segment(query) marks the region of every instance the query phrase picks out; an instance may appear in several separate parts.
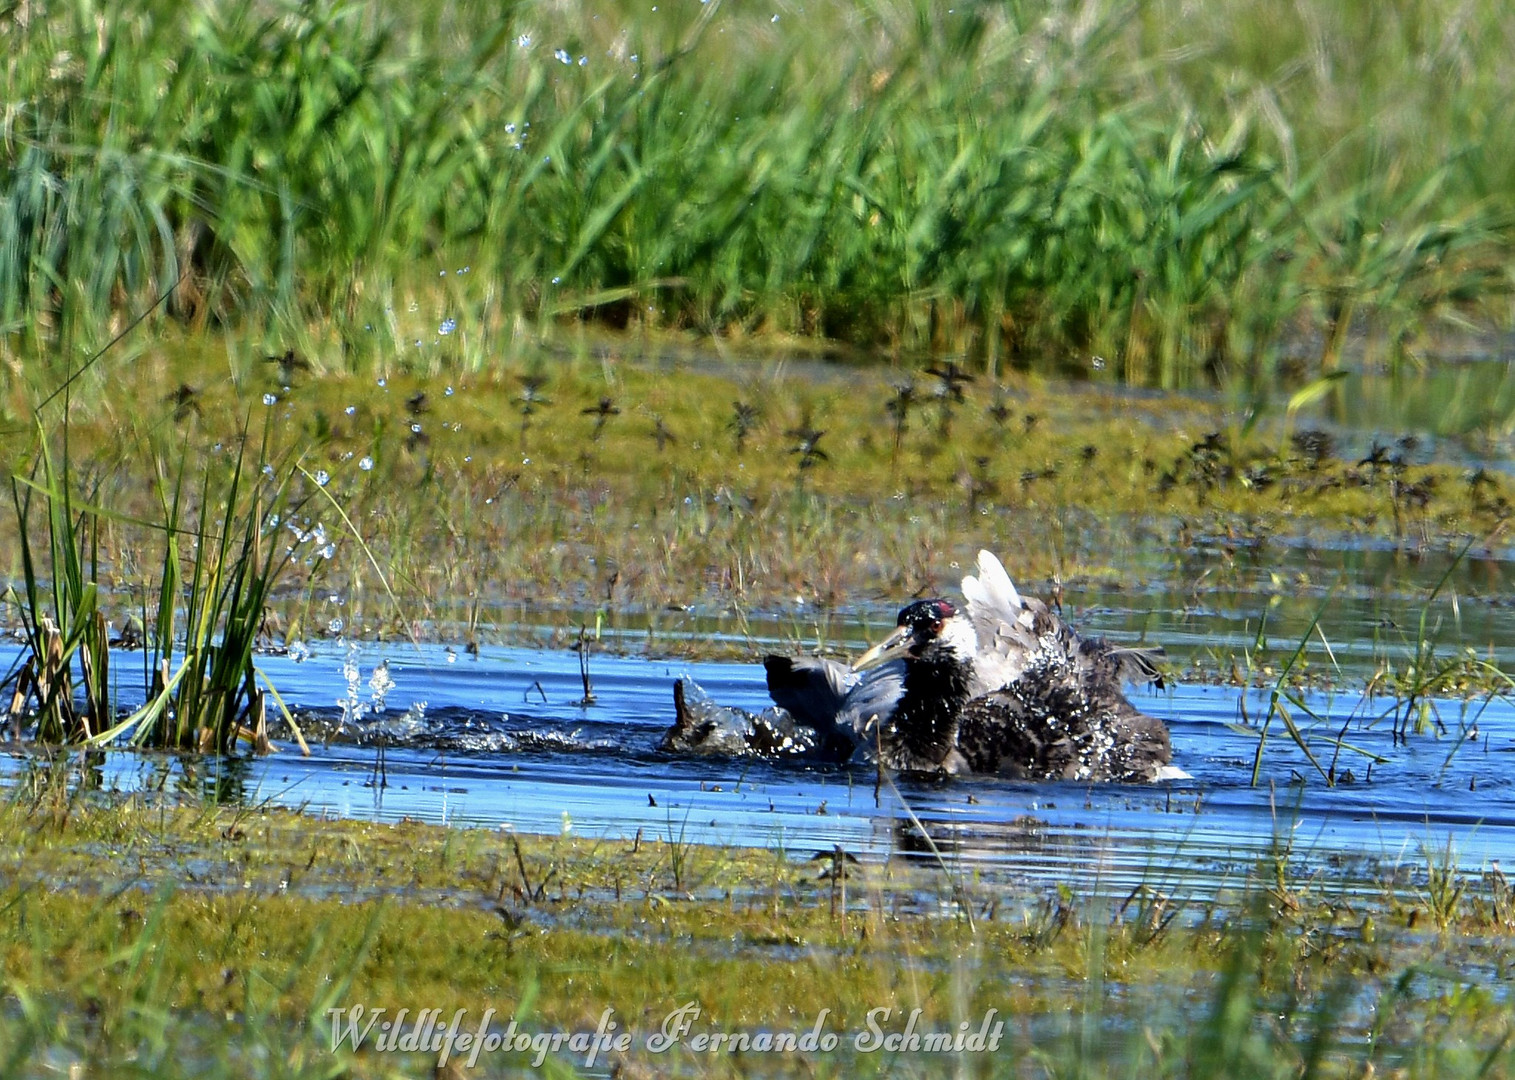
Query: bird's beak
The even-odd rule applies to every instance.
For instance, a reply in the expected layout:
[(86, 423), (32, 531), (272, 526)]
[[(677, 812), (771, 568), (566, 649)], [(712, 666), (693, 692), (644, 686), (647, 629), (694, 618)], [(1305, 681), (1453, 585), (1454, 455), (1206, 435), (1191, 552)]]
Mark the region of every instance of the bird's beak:
[(912, 631), (907, 627), (902, 626), (896, 628), (889, 636), (869, 649), (852, 664), (852, 671), (857, 672), (908, 655), (912, 638)]

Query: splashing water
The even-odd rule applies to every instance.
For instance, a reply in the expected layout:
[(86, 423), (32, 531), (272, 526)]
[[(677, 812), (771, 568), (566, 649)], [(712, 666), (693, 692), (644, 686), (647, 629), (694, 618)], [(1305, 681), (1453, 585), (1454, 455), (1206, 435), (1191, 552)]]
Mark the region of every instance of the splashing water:
[[(360, 696), (361, 672), (358, 660), (358, 644), (349, 641), (341, 672), (346, 685), (346, 694), (335, 702), (342, 710), (338, 723), (339, 729), (348, 725), (358, 726), (365, 717), (382, 715), (386, 710), (386, 697), (396, 686), (389, 673), (388, 660), (381, 661), (373, 670), (368, 681), (369, 697), (365, 702)], [(424, 714), (425, 703), (420, 702), (421, 713)]]

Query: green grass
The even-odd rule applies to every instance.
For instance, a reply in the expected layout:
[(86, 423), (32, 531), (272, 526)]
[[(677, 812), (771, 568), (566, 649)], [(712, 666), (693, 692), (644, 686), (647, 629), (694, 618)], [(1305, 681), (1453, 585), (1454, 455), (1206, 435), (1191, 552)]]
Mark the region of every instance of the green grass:
[[(965, 887), (980, 916), (972, 923), (938, 913), (955, 886), (933, 870), (897, 860), (855, 868), (842, 891), (818, 874), (831, 862), (799, 861), (782, 851), (684, 847), (649, 839), (505, 836), (487, 831), (320, 821), (286, 812), (166, 805), (68, 792), (66, 767), (44, 769), (17, 787), (0, 813), (18, 842), (3, 855), (0, 1076), (29, 1076), (72, 1065), (113, 1075), (423, 1075), (435, 1057), (330, 1049), (330, 1007), (468, 1009), (475, 1023), (487, 1006), (531, 1031), (592, 1029), (606, 1006), (638, 1035), (624, 1068), (656, 1069), (660, 1061), (639, 1048), (665, 1014), (692, 999), (705, 1011), (696, 1029), (803, 1030), (830, 1008), (829, 1029), (847, 1034), (838, 1052), (801, 1058), (684, 1054), (684, 1065), (719, 1075), (880, 1072), (931, 1068), (926, 1058), (848, 1054), (869, 1010), (890, 1007), (895, 1031), (911, 1009), (922, 1009), (921, 1030), (949, 1029), (994, 1007), (1009, 1022), (999, 1054), (956, 1058), (975, 1076), (1029, 1068), (1079, 1076), (1506, 1076), (1512, 1066), (1506, 987), (1490, 973), (1508, 968), (1508, 886), (1501, 877), (1458, 875), (1443, 854), (1429, 851), (1425, 886), (1385, 883), (1380, 896), (1340, 893), (1314, 876), (1300, 882), (1279, 866), (1260, 866), (1250, 883), (1201, 906), (1170, 896), (1122, 905), (1084, 897), (1024, 895), (1005, 882), (972, 880)], [(491, 1076), (529, 1059), (505, 1055), (486, 1060)]]
[(963, 355), (992, 371), (1012, 362), (1087, 371), (1099, 356), (1105, 378), (1170, 387), (1211, 379), (1268, 382), (1281, 365), (1333, 367), (1366, 330), (1371, 350), (1395, 360), (1419, 357), (1445, 329), (1507, 324), (1515, 159), (1488, 134), (1510, 118), (1515, 88), (1502, 61), (1515, 26), (1492, 1), (1404, 0), (1362, 11), (1339, 0), (1259, 1), (1199, 12), (1173, 1), (938, 6), (894, 0), (768, 9), (730, 3), (650, 5), (237, 3), (209, 7), (134, 0), (107, 7), (18, 8), (3, 16), (14, 56), (5, 73), (7, 155), (0, 162), (0, 321), (6, 353), (24, 368), (99, 340), (166, 292), (165, 317), (212, 330), (232, 324), (301, 346), (329, 370), (426, 369), (405, 315), (418, 304), (431, 327), (457, 319), (452, 361), (482, 370), (579, 318), (640, 331), (679, 329), (715, 342), (819, 340), (870, 353)]
[[(268, 601), (295, 548), (279, 544), (279, 518), (290, 509), (286, 497), (293, 469), (287, 468), (282, 483), (268, 460), (267, 427), (261, 451), (252, 456), (245, 423), (229, 461), (209, 461), (203, 468), (198, 494), (184, 490), (190, 463), (181, 442), (176, 468), (157, 455), (150, 464), (159, 517), (124, 516), (97, 497), (104, 491), (99, 459), (78, 469), (71, 455), (72, 427), (65, 398), (64, 419), (56, 438), (40, 425), (29, 475), (12, 475), (14, 521), (22, 587), (7, 587), (5, 599), (20, 621), (26, 648), (6, 681), (14, 687), (8, 718), (18, 734), (25, 717), (40, 744), (78, 743), (103, 746), (128, 736), (133, 745), (229, 753), (243, 738), (267, 752), (266, 715), (268, 693), (277, 694), (254, 665), (254, 651), (267, 639)], [(139, 585), (140, 607), (120, 614), (120, 637), (111, 635), (102, 584), (109, 589), (108, 571), (102, 565), (102, 535), (111, 523), (131, 529), (144, 550), (152, 550), (157, 563), (145, 570)], [(109, 662), (113, 645), (141, 650), (143, 707), (118, 716)], [(76, 664), (83, 681), (83, 701), (77, 701), (72, 684)], [(107, 540), (103, 558), (108, 562), (121, 553)]]

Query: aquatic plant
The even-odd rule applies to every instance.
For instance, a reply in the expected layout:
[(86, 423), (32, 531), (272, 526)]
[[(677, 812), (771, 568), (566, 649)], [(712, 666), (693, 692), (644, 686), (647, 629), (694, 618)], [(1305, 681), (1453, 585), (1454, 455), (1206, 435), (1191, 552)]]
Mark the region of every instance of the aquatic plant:
[[(10, 591), (24, 631), (27, 655), (17, 671), (9, 717), (18, 738), (28, 699), (35, 700), (36, 738), (49, 743), (90, 739), (114, 721), (109, 664), (110, 644), (106, 618), (100, 606), (98, 511), (91, 507), (77, 507), (71, 491), (66, 442), (61, 467), (56, 467), (44, 437), (32, 477), (11, 477), (24, 590), (20, 598)], [(33, 499), (44, 501), (46, 545), (44, 551), (33, 551)], [(75, 701), (73, 670), (76, 658), (82, 678), (83, 706)]]
[[(215, 490), (208, 467), (197, 499), (193, 526), (184, 529), (185, 456), (171, 480), (163, 476), (164, 548), (158, 600), (144, 660), (151, 675), (148, 705), (96, 740), (102, 742), (130, 730), (133, 743), (229, 752), (241, 736), (249, 738), (266, 753), (266, 686), (261, 687), (253, 656), (266, 637), (265, 620), (269, 595), (278, 576), (294, 554), (294, 545), (280, 546), (273, 537), (285, 510), (288, 478), (268, 492), (260, 488), (261, 475), (248, 467), (245, 438), (223, 488)], [(181, 541), (187, 539), (191, 553), (187, 576), (182, 568)], [(223, 508), (219, 522), (208, 511), (217, 504)], [(177, 666), (172, 662), (176, 651), (182, 656)], [(181, 602), (183, 633), (178, 631)]]
[[(125, 615), (120, 643), (142, 648), (145, 705), (123, 719), (117, 717), (112, 696), (108, 625), (101, 602), (100, 527), (121, 514), (79, 497), (68, 456), (68, 422), (61, 433), (65, 456), (57, 467), (45, 432), (40, 435), (33, 477), (12, 477), (25, 595), (12, 596), (26, 634), (27, 653), (17, 674), (9, 718), (18, 732), (33, 701), (34, 736), (39, 742), (106, 745), (129, 733), (134, 744), (228, 752), (241, 737), (267, 752), (265, 684), (262, 688), (252, 656), (265, 635), (264, 622), (271, 588), (293, 553), (293, 545), (281, 550), (269, 534), (278, 526), (287, 480), (266, 492), (247, 476), (245, 436), (224, 485), (217, 481), (217, 463), (206, 463), (197, 499), (187, 498), (184, 488), (189, 457), (181, 451), (172, 477), (158, 461), (162, 516), (158, 523), (132, 522), (160, 535), (156, 606), (148, 608), (145, 592), (140, 617)], [(45, 560), (33, 548), (33, 499), (45, 501)], [(76, 659), (83, 681), (83, 705), (75, 701), (71, 671)], [(183, 544), (190, 548), (186, 575)]]

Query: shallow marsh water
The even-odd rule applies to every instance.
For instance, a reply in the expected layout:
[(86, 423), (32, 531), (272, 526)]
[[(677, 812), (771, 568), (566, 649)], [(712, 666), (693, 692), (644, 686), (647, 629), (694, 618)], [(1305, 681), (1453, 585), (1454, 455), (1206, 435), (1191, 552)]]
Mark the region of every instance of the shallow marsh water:
[[(486, 646), (476, 655), (445, 645), (314, 643), (298, 658), (268, 655), (259, 662), (299, 718), (313, 751), (306, 759), (288, 739), (272, 757), (224, 759), (115, 752), (93, 755), (83, 775), (106, 789), (169, 788), (233, 803), (271, 802), (325, 815), (553, 833), (779, 848), (799, 859), (840, 847), (861, 859), (935, 858), (909, 823), (912, 814), (923, 823), (949, 869), (1038, 891), (1061, 885), (1122, 900), (1143, 884), (1169, 897), (1200, 901), (1242, 884), (1264, 863), (1281, 857), (1291, 876), (1322, 879), (1343, 892), (1375, 891), (1387, 877), (1412, 887), (1449, 861), (1469, 873), (1515, 861), (1515, 708), (1505, 698), (1439, 699), (1428, 704), (1425, 729), (1397, 740), (1395, 699), (1360, 692), (1375, 667), (1401, 660), (1417, 638), (1425, 596), (1451, 565), (1443, 555), (1409, 559), (1388, 552), (1273, 551), (1266, 557), (1237, 552), (1220, 582), (1082, 592), (1065, 598), (1077, 626), (1116, 638), (1162, 642), (1180, 670), (1225, 671), (1221, 657), (1254, 655), (1253, 679), (1265, 683), (1321, 611), (1309, 658), (1314, 683), (1289, 710), (1318, 759), (1340, 782), (1331, 787), (1274, 718), (1253, 786), (1257, 736), (1237, 729), (1268, 714), (1268, 691), (1193, 679), (1135, 695), (1136, 704), (1170, 724), (1176, 763), (1193, 779), (1150, 786), (1011, 783), (987, 778), (876, 787), (872, 773), (794, 761), (676, 757), (655, 749), (671, 717), (673, 679), (690, 676), (718, 702), (759, 711), (767, 702), (758, 654), (793, 648), (810, 612), (733, 619), (718, 613), (668, 612), (606, 623), (589, 662), (595, 701), (584, 705), (578, 653), (564, 649)], [(1459, 564), (1425, 617), (1441, 638), (1515, 667), (1515, 615), (1499, 601), (1511, 566), (1494, 557)], [(710, 662), (635, 655), (654, 620), (661, 649), (725, 634), (751, 652), (752, 662)], [(892, 622), (892, 611), (865, 604), (830, 621), (831, 645), (854, 651)], [(373, 670), (383, 660), (392, 683), (379, 711), (344, 721), (340, 698), (373, 709)], [(1282, 585), (1331, 559), (1351, 586)], [(512, 641), (550, 634), (552, 626), (498, 627)], [(25, 756), (6, 756), (0, 773), (12, 781), (31, 764)], [(135, 657), (124, 653), (113, 669), (131, 674)], [(121, 683), (122, 704), (131, 704), (130, 674)], [(1262, 611), (1268, 648), (1256, 651)], [(567, 619), (594, 625), (593, 612)]]

